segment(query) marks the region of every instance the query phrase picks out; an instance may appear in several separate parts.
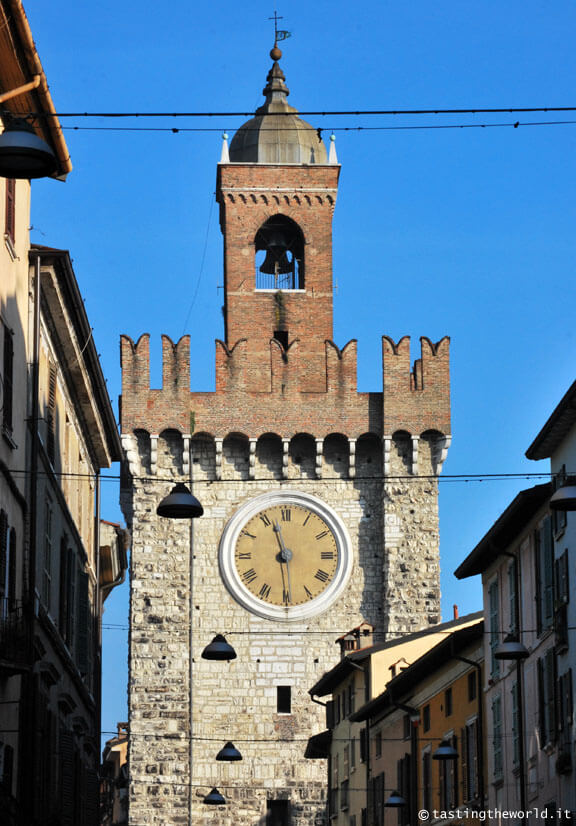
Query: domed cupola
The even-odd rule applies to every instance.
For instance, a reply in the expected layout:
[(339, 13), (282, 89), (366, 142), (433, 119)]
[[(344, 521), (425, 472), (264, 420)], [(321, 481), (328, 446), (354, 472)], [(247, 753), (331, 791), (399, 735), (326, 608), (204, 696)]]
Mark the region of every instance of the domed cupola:
[(328, 164), (326, 149), (316, 129), (296, 115), (298, 110), (288, 104), (287, 99), (289, 91), (285, 83), (285, 77), (278, 63), (282, 53), (276, 44), (269, 54), (274, 61), (267, 77), (267, 84), (263, 91), (266, 98), (265, 103), (257, 109), (254, 117), (239, 128), (231, 142), (229, 151), (230, 161), (239, 163), (302, 164)]

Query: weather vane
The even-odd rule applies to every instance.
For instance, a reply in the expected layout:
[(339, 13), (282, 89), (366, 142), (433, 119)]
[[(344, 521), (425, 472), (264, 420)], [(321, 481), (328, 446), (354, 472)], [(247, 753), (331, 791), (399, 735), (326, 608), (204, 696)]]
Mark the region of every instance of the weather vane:
[(278, 16), (276, 9), (274, 12), (274, 16), (267, 19), (274, 20), (275, 36), (275, 45), (280, 41), (284, 40), (291, 37), (291, 32), (284, 30), (278, 30), (278, 20), (282, 20), (284, 18), (282, 16)]

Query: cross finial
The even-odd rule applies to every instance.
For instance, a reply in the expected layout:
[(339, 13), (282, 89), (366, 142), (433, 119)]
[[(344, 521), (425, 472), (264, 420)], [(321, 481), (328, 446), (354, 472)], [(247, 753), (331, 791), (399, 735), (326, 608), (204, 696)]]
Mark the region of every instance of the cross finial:
[(276, 46), (278, 39), (278, 24), (277, 26), (278, 20), (283, 20), (283, 17), (278, 15), (276, 10), (274, 10), (274, 15), (275, 16), (267, 18), (270, 20), (274, 20), (275, 36), (274, 42)]

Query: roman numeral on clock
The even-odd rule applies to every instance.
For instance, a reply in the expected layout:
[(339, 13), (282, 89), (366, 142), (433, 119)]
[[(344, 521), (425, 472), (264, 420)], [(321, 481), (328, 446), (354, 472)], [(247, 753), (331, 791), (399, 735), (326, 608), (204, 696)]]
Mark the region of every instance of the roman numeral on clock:
[(307, 587), (308, 586), (303, 586), (304, 588), (304, 590), (308, 598), (311, 599), (313, 598), (313, 594), (312, 593)]
[(282, 517), (282, 521), (288, 522), (291, 521), (291, 510), (287, 508), (286, 509), (282, 509), (281, 513)]
[(266, 514), (260, 514), (259, 517), (265, 526), (269, 526), (271, 525), (271, 521), (270, 520)]
[(322, 582), (327, 582), (329, 578), (329, 574), (321, 569), (320, 569), (315, 573), (315, 578)]
[(322, 552), (321, 553), (321, 558), (324, 559), (330, 559), (330, 560), (334, 558), (334, 552), (332, 551), (324, 551)]
[(258, 576), (255, 570), (252, 568), (240, 574), (245, 583), (250, 583), (254, 581)]
[(241, 560), (241, 559), (248, 560), (246, 559), (251, 559), (252, 555), (251, 552), (241, 552), (237, 554), (237, 558)]
[(262, 599), (266, 599), (269, 597), (271, 590), (271, 586), (267, 584), (264, 584), (261, 588), (258, 594), (258, 596)]
[(248, 532), (247, 530), (243, 529), (240, 534), (240, 535), (249, 537), (255, 539), (256, 537), (256, 536)]
[(319, 540), (323, 538), (328, 535), (328, 531), (326, 530), (325, 530), (316, 535), (316, 540)]

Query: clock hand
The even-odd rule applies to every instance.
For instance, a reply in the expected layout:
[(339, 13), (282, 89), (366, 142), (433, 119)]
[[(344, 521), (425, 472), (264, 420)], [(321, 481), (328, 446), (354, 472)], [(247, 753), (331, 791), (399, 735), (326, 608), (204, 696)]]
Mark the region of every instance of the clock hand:
[(273, 524), (273, 529), (276, 534), (281, 549), (280, 554), (280, 561), (285, 563), (286, 567), (286, 571), (288, 591), (288, 601), (292, 601), (291, 587), (289, 562), (292, 557), (292, 553), (286, 546), (283, 539), (280, 525), (277, 520)]

